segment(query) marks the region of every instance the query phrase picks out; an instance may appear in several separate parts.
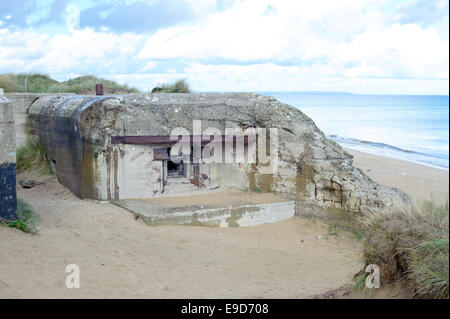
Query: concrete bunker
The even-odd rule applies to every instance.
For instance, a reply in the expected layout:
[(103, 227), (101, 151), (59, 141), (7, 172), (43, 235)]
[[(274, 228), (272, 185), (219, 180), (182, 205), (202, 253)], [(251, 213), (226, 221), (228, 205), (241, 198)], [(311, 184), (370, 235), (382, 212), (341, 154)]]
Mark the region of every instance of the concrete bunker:
[[(235, 188), (258, 192), (270, 192), (294, 201), (296, 214), (343, 212), (361, 213), (367, 211), (392, 210), (409, 206), (410, 199), (401, 191), (376, 184), (362, 172), (352, 166), (352, 157), (337, 144), (327, 139), (310, 118), (298, 109), (282, 103), (271, 97), (248, 93), (210, 93), (206, 94), (137, 94), (98, 96), (65, 95), (61, 96), (42, 96), (30, 105), (27, 118), (29, 134), (36, 136), (46, 148), (54, 165), (58, 180), (80, 198), (115, 201), (151, 198), (219, 187), (224, 190)], [(229, 136), (225, 133), (227, 128), (243, 129), (254, 128), (277, 129), (278, 149), (272, 153), (276, 155), (276, 172), (267, 174), (261, 162), (223, 163), (197, 162), (198, 156), (192, 152), (178, 163), (168, 156), (177, 141), (170, 137), (175, 128), (183, 128), (184, 132), (176, 135), (182, 139), (187, 138), (192, 146), (196, 143), (203, 148), (210, 142), (211, 131), (204, 133), (203, 128), (222, 132), (218, 141), (223, 144)], [(241, 141), (247, 148), (254, 147), (254, 141), (244, 134)], [(202, 130), (196, 129), (194, 121), (201, 121)], [(239, 137), (232, 135), (233, 141)]]
[[(47, 150), (59, 181), (73, 191), (78, 197), (102, 200), (116, 200), (136, 198), (148, 198), (162, 195), (181, 193), (195, 189), (221, 186), (234, 187), (220, 180), (220, 173), (215, 165), (202, 162), (192, 149), (196, 142), (200, 147), (200, 153), (204, 153), (205, 146), (213, 140), (224, 149), (229, 137), (222, 135), (214, 137), (190, 134), (178, 136), (178, 140), (170, 135), (175, 126), (162, 118), (167, 110), (155, 109), (154, 105), (144, 99), (145, 104), (134, 105), (130, 108), (122, 103), (124, 96), (57, 96), (42, 97), (32, 104), (28, 112), (29, 133), (38, 137)], [(172, 147), (181, 141), (188, 143), (189, 152), (171, 156)], [(255, 143), (257, 139), (246, 136), (230, 136), (234, 143), (242, 143), (247, 150), (249, 143)], [(192, 129), (192, 122), (184, 118), (184, 123), (176, 123), (188, 131)], [(215, 129), (222, 129), (226, 126), (220, 121), (208, 121)], [(236, 169), (235, 164), (219, 164), (231, 171)]]

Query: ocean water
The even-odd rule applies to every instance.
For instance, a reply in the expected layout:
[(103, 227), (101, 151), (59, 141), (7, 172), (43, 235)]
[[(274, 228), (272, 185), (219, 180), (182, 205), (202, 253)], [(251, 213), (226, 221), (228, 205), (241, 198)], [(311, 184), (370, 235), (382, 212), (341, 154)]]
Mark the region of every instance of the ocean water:
[(341, 93), (274, 92), (260, 92), (261, 94), (273, 96), (280, 101), (298, 108), (311, 118), (316, 124), (328, 137), (346, 148), (408, 161), (448, 170), (449, 166), (449, 96), (401, 95), (364, 95)]

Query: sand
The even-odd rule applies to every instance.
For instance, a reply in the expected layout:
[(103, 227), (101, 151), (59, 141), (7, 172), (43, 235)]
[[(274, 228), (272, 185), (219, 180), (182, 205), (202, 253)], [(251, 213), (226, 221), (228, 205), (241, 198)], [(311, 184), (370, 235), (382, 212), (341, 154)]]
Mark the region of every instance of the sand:
[[(362, 266), (360, 254), (360, 243), (355, 241), (352, 235), (344, 232), (339, 237), (333, 236), (328, 237), (328, 224), (319, 220), (295, 217), (282, 222), (254, 227), (236, 228), (218, 228), (187, 226), (149, 226), (134, 218), (132, 214), (111, 204), (79, 200), (53, 178), (30, 176), (46, 183), (27, 190), (18, 187), (18, 194), (32, 205), (41, 217), (39, 235), (33, 236), (14, 229), (0, 227), (0, 298), (304, 298), (339, 287), (353, 276)], [(77, 264), (80, 268), (80, 289), (69, 289), (65, 288), (66, 268), (67, 264)], [(31, 177), (19, 175), (18, 180)]]
[[(362, 268), (361, 243), (345, 231), (334, 237), (328, 233), (328, 223), (318, 219), (294, 217), (283, 222), (253, 227), (231, 228), (218, 228), (187, 226), (163, 226), (151, 227), (139, 220), (135, 220), (132, 214), (112, 204), (78, 199), (52, 177), (41, 177), (28, 173), (18, 175), (18, 180), (29, 178), (45, 182), (31, 189), (18, 188), (18, 195), (29, 202), (41, 217), (39, 235), (30, 235), (15, 229), (0, 227), (0, 298), (308, 298), (340, 287)], [(427, 198), (427, 194), (441, 198), (448, 189), (448, 172), (413, 164), (350, 151), (355, 156), (354, 163), (376, 181), (401, 188), (417, 198)], [(80, 289), (65, 288), (66, 269), (67, 264), (77, 264), (80, 268)]]
[(345, 150), (354, 156), (354, 166), (361, 169), (373, 180), (380, 184), (399, 188), (403, 190), (419, 203), (426, 200), (431, 200), (438, 203), (444, 203), (449, 197), (449, 171), (430, 167), (405, 161), (379, 156), (364, 153), (348, 149)]

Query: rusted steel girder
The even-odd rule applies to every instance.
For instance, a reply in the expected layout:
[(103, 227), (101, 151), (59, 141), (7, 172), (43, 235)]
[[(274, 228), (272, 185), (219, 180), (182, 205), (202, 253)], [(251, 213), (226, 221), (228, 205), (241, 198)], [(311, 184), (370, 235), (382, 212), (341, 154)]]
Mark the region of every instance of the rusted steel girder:
[[(190, 143), (195, 142), (208, 143), (212, 142), (211, 136), (197, 136), (192, 135), (188, 136), (179, 136), (177, 140), (171, 139), (171, 136), (111, 136), (111, 144), (132, 144), (136, 145), (159, 144), (176, 143), (182, 140), (187, 141)], [(255, 142), (257, 138), (256, 135), (234, 136), (236, 135), (222, 135), (220, 136), (213, 136), (214, 143), (233, 142), (244, 140), (244, 144), (248, 144), (250, 142)]]

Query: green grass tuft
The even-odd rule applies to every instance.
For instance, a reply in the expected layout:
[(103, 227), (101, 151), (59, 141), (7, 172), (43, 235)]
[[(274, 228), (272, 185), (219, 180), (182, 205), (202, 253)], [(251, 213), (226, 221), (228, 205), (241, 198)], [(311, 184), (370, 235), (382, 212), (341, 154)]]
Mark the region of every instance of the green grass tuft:
[(183, 79), (182, 79), (170, 84), (165, 84), (160, 87), (156, 87), (152, 89), (151, 93), (191, 93), (188, 83)]
[(339, 236), (342, 231), (351, 232), (357, 240), (361, 240), (364, 238), (364, 234), (361, 230), (356, 227), (349, 226), (345, 225), (340, 224), (342, 223), (334, 222), (336, 223), (329, 224), (328, 227), (328, 235), (333, 236)]
[(362, 272), (358, 274), (353, 278), (352, 279), (351, 292), (355, 293), (365, 291), (366, 287), (366, 281), (368, 274)]
[(18, 219), (14, 221), (6, 222), (0, 222), (2, 225), (13, 228), (16, 228), (26, 233), (37, 234), (39, 230), (38, 229), (37, 224), (39, 217), (34, 211), (32, 207), (22, 199), (17, 199), (17, 215)]
[(39, 171), (42, 175), (47, 174), (51, 175), (53, 173), (50, 162), (47, 152), (45, 148), (37, 139), (33, 138), (29, 138), (25, 145), (21, 146), (16, 152), (17, 168), (18, 171), (23, 171), (29, 169), (35, 169)]
[(262, 191), (260, 187), (256, 186), (255, 188), (254, 186), (253, 192), (258, 193), (262, 193)]

